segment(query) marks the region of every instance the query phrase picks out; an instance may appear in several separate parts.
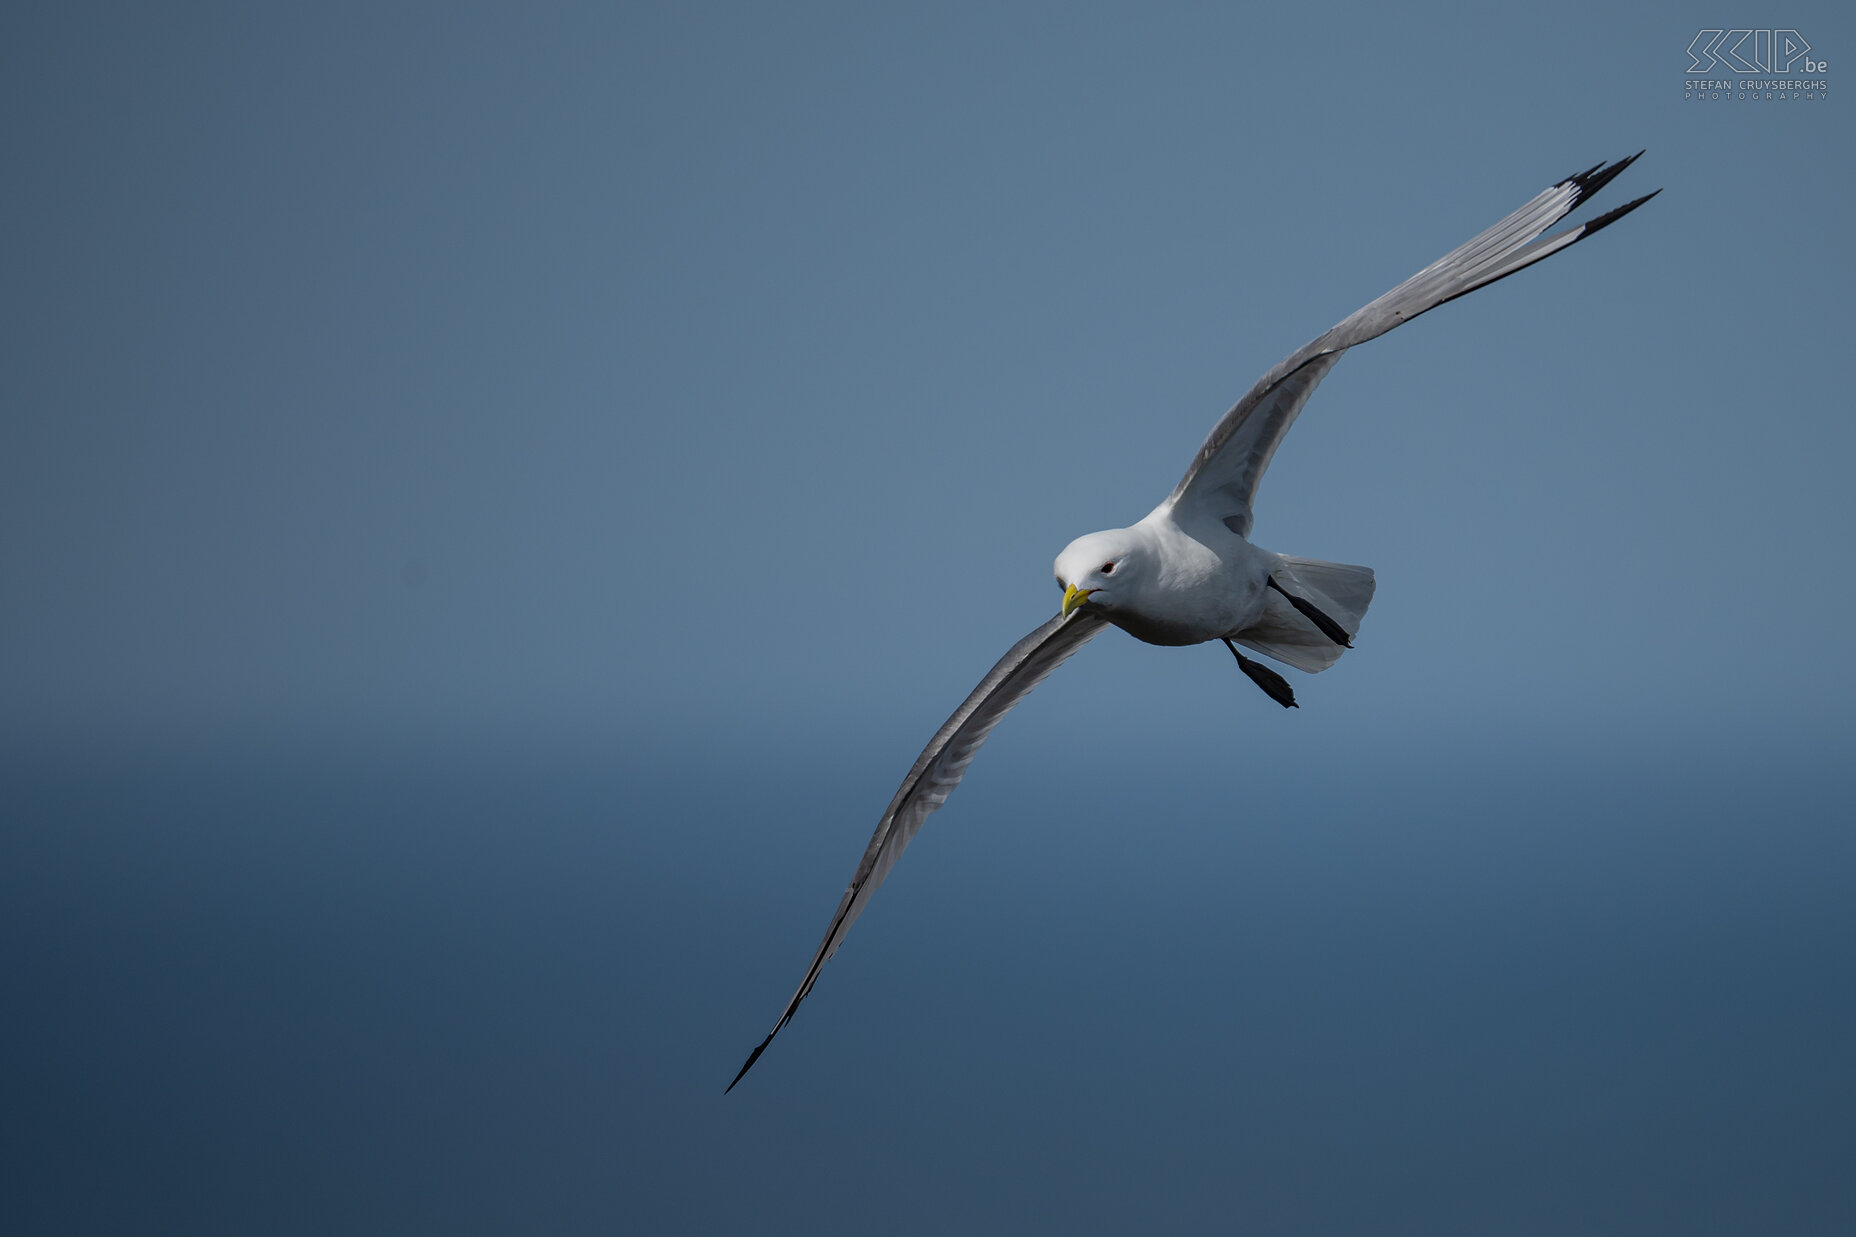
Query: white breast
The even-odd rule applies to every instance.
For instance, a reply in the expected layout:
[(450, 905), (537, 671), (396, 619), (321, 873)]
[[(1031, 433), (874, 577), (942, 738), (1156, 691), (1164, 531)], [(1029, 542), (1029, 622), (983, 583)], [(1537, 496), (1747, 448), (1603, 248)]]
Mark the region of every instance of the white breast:
[(1188, 645), (1216, 639), (1249, 626), (1264, 610), (1266, 582), (1274, 557), (1223, 527), (1196, 536), (1181, 528), (1162, 507), (1134, 527), (1143, 534), (1159, 564), (1158, 572), (1129, 597), (1121, 599), (1110, 620), (1137, 639), (1160, 645)]

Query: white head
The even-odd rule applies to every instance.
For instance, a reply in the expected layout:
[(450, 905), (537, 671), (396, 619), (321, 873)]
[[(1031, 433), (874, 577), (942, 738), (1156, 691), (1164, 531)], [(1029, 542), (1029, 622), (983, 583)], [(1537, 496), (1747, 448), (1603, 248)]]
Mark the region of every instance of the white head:
[(1132, 600), (1136, 590), (1147, 582), (1153, 571), (1153, 551), (1132, 529), (1117, 529), (1089, 534), (1072, 541), (1056, 559), (1054, 567), (1058, 585), (1065, 590), (1062, 612), (1065, 616), (1086, 602), (1112, 612), (1120, 604)]

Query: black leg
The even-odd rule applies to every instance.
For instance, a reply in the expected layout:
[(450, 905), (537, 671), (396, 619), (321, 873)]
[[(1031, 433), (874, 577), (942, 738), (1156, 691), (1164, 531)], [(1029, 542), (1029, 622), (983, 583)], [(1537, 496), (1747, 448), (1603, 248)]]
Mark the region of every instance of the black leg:
[(1318, 627), (1327, 638), (1345, 648), (1352, 648), (1350, 637), (1340, 625), (1311, 603), (1290, 593), (1274, 580), (1273, 576), (1267, 579), (1267, 584), (1288, 599), (1294, 608)]
[(1237, 660), (1239, 668), (1270, 697), (1285, 708), (1299, 707), (1296, 702), (1290, 684), (1281, 676), (1267, 667), (1242, 655), (1229, 638), (1223, 641)]

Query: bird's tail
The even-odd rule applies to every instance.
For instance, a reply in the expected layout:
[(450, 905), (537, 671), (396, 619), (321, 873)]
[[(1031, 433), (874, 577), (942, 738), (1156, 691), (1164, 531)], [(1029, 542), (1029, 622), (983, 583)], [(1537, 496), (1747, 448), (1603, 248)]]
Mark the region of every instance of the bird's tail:
[(1375, 593), (1374, 571), (1366, 567), (1281, 555), (1272, 576), (1282, 588), (1267, 590), (1268, 605), (1260, 621), (1232, 637), (1237, 643), (1310, 674), (1328, 668), (1346, 649), (1291, 603), (1290, 596), (1300, 598), (1338, 625), (1349, 638), (1356, 634)]

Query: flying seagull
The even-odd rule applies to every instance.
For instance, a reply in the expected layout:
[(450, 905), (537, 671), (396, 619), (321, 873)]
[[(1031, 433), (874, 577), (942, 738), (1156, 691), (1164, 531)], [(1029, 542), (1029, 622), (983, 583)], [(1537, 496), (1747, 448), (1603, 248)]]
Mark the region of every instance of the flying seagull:
[(1074, 652), (1111, 623), (1148, 644), (1180, 646), (1222, 640), (1244, 673), (1283, 708), (1296, 707), (1292, 689), (1282, 675), (1237, 651), (1238, 644), (1304, 672), (1324, 671), (1350, 646), (1375, 590), (1371, 569), (1274, 553), (1249, 543), (1255, 492), (1273, 454), (1316, 386), (1346, 351), (1424, 313), (1569, 247), (1641, 206), (1660, 189), (1548, 238), (1542, 235), (1638, 159), (1639, 155), (1591, 168), (1550, 186), (1511, 215), (1354, 313), (1271, 369), (1213, 428), (1175, 489), (1152, 512), (1131, 527), (1089, 534), (1070, 543), (1055, 560), (1056, 581), (1064, 593), (1060, 612), (1014, 645), (934, 735), (891, 800), (796, 991), (766, 1038), (751, 1052), (727, 1091), (749, 1071), (811, 990), (820, 972), (924, 822), (957, 786), (983, 742), (1009, 711)]

